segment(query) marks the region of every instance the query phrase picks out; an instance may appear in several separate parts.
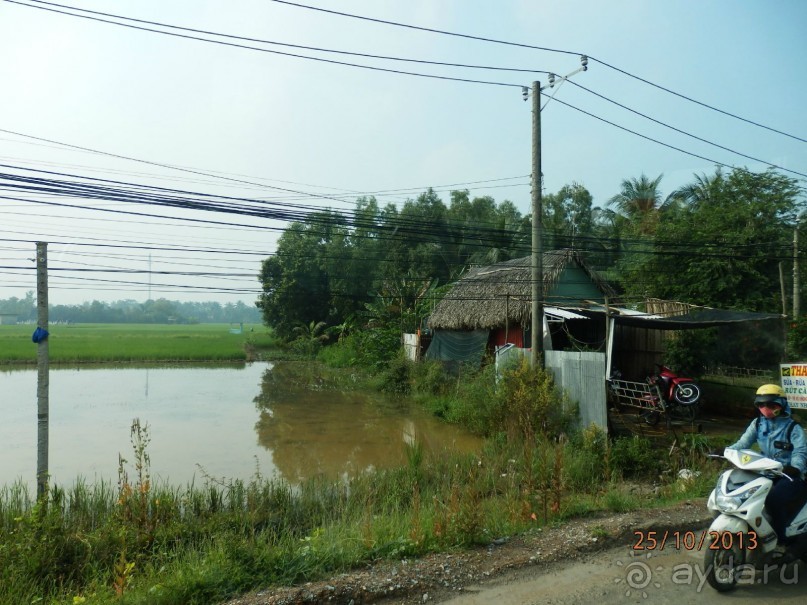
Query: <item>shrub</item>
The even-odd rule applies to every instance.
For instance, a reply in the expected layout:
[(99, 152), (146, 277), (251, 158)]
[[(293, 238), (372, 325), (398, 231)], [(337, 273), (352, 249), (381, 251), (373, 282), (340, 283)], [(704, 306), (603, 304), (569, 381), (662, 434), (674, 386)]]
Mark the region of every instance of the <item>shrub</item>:
[(408, 394), (411, 389), (410, 376), (413, 363), (406, 358), (402, 353), (388, 362), (386, 369), (380, 373), (379, 380), (379, 387), (381, 391), (398, 394)]
[(604, 430), (593, 424), (584, 430), (573, 435), (570, 445), (570, 455), (566, 465), (569, 485), (571, 489), (584, 491), (591, 487), (596, 478), (607, 481), (609, 472), (609, 458), (610, 454), (607, 436)]
[(423, 360), (412, 367), (412, 375), (413, 389), (417, 394), (426, 395), (444, 395), (448, 393), (456, 381), (445, 371), (441, 362), (432, 360)]
[(339, 368), (350, 367), (358, 365), (361, 355), (360, 344), (356, 333), (341, 338), (337, 343), (322, 348), (318, 355), (318, 359), (330, 367)]
[(512, 437), (520, 437), (531, 442), (536, 434), (557, 435), (570, 429), (576, 412), (571, 404), (555, 386), (550, 372), (540, 367), (534, 368), (530, 366), (529, 361), (525, 359), (520, 365), (509, 371), (505, 372), (497, 394), (497, 407), (491, 419), (493, 430), (502, 430)]
[(615, 440), (610, 450), (609, 461), (612, 472), (620, 474), (624, 477), (641, 478), (651, 478), (656, 476), (662, 468), (658, 453), (653, 450), (652, 444), (648, 439), (637, 436), (619, 438)]

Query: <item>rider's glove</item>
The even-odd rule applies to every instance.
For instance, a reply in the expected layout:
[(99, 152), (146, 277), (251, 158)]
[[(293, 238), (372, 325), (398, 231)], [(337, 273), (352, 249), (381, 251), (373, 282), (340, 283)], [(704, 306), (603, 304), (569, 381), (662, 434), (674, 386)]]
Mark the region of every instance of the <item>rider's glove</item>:
[(799, 469), (795, 467), (790, 465), (785, 465), (782, 472), (792, 478), (801, 478), (801, 473)]

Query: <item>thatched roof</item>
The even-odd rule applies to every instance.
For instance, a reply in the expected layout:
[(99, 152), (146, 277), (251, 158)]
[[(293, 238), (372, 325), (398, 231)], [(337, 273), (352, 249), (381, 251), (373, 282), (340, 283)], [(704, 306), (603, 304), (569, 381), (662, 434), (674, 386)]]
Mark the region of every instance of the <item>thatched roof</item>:
[[(459, 280), (441, 302), (437, 304), (429, 319), (429, 327), (436, 329), (492, 329), (504, 326), (506, 317), (509, 324), (529, 325), (531, 318), (531, 263), (533, 257), (529, 256), (470, 270), (466, 276)], [(611, 287), (586, 265), (576, 250), (563, 249), (543, 253), (544, 292), (548, 293), (555, 286), (564, 270), (571, 265), (579, 266), (603, 294), (611, 297), (615, 295)]]

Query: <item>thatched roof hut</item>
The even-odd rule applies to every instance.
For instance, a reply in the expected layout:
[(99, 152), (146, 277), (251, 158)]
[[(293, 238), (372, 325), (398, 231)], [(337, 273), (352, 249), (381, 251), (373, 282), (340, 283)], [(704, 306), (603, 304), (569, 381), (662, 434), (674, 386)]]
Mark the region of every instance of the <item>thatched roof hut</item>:
[[(429, 327), (433, 329), (454, 330), (494, 329), (509, 325), (528, 326), (531, 320), (531, 266), (532, 256), (528, 256), (472, 270), (455, 284), (452, 289), (435, 308), (429, 319)], [(611, 287), (586, 265), (577, 250), (563, 249), (543, 253), (544, 289), (545, 305), (584, 307), (585, 301), (604, 302), (605, 296), (613, 297), (615, 293)]]

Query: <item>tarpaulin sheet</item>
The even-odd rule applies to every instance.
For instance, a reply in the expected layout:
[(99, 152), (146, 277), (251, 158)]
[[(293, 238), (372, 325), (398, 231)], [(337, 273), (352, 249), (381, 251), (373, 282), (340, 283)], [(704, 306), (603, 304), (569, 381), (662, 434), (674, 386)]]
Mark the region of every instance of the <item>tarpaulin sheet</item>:
[(480, 365), (488, 340), (490, 330), (475, 330), (471, 331), (451, 330), (435, 330), (432, 341), (425, 355), (426, 359), (446, 361), (456, 361)]
[(628, 316), (613, 316), (615, 323), (621, 325), (661, 330), (676, 330), (713, 327), (730, 325), (748, 322), (783, 320), (783, 316), (778, 314), (772, 314), (712, 309), (697, 309), (685, 314), (666, 317), (653, 317), (632, 315)]

